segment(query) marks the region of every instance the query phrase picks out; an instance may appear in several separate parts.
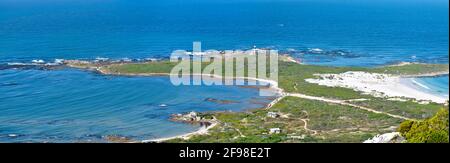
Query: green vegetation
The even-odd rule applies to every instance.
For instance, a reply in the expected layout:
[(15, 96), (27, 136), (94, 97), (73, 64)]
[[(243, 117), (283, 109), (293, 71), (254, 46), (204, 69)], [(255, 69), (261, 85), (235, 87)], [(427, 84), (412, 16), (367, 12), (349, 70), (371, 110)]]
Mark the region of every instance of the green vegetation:
[(412, 143), (449, 143), (449, 109), (441, 109), (436, 115), (431, 118), (421, 121), (405, 121), (400, 124), (398, 131), (406, 138), (407, 142)]
[(443, 105), (435, 103), (424, 104), (420, 104), (411, 100), (405, 101), (400, 101), (390, 100), (383, 98), (378, 98), (372, 97), (364, 101), (355, 101), (351, 103), (371, 108), (380, 111), (393, 114), (416, 119), (422, 119), (427, 118), (432, 116), (443, 107), (447, 107)]
[(332, 98), (341, 99), (350, 99), (371, 97), (368, 95), (363, 95), (360, 93), (351, 89), (337, 87), (330, 89), (330, 87), (315, 84), (306, 82), (305, 79), (310, 78), (317, 78), (313, 74), (332, 73), (342, 73), (348, 71), (365, 71), (365, 68), (336, 67), (332, 67), (309, 65), (300, 65), (295, 63), (281, 62), (279, 65), (279, 86), (287, 92), (292, 92), (315, 96)]
[(371, 69), (368, 71), (371, 72), (382, 73), (398, 75), (409, 75), (426, 74), (440, 72), (448, 72), (449, 70), (449, 65), (447, 64), (430, 64), (412, 63), (414, 64), (410, 64), (395, 66), (387, 66)]
[(103, 69), (110, 73), (114, 73), (127, 74), (127, 73), (132, 74), (156, 73), (169, 73), (171, 70), (177, 63), (175, 63), (167, 61), (163, 61), (159, 62), (139, 63), (121, 64), (117, 64), (109, 65), (101, 68)]
[[(361, 142), (381, 132), (388, 132), (393, 130), (393, 126), (397, 126), (401, 120), (384, 115), (370, 112), (347, 106), (329, 104), (324, 102), (308, 100), (292, 97), (287, 97), (269, 109), (259, 109), (248, 112), (225, 112), (215, 113), (216, 118), (222, 123), (210, 130), (209, 135), (197, 135), (188, 140), (176, 139), (167, 142), (253, 142), (257, 143), (268, 142)], [(282, 133), (276, 134), (269, 134), (270, 128), (280, 128)], [(267, 116), (267, 112), (276, 112), (282, 116), (273, 118)], [(307, 121), (306, 131), (305, 124), (303, 120)]]

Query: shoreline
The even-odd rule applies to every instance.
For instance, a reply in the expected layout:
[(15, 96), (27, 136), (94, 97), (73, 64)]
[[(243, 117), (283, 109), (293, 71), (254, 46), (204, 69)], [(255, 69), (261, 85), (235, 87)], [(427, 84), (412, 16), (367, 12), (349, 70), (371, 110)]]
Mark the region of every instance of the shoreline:
[(203, 135), (208, 134), (210, 129), (211, 129), (219, 124), (219, 123), (214, 117), (214, 119), (209, 121), (211, 123), (209, 126), (205, 127), (201, 127), (197, 130), (192, 132), (190, 132), (183, 134), (174, 136), (164, 137), (153, 139), (148, 139), (135, 142), (136, 143), (162, 143), (162, 142), (174, 139), (182, 139), (186, 140), (193, 136), (198, 135)]
[(432, 77), (436, 77), (449, 75), (449, 72), (447, 71), (440, 71), (442, 72), (426, 73), (422, 74), (410, 75), (398, 75), (398, 77), (403, 78), (419, 78)]
[[(416, 89), (423, 92), (432, 94), (437, 96), (444, 97), (448, 98), (449, 96), (448, 92), (444, 93), (445, 92), (440, 92), (440, 90), (438, 90), (442, 87), (433, 87), (432, 85), (428, 85), (425, 83), (423, 83), (419, 80), (417, 80), (421, 77), (418, 77), (414, 78), (402, 78), (402, 83), (403, 81), (405, 85), (414, 89)], [(438, 77), (440, 76), (435, 76)]]

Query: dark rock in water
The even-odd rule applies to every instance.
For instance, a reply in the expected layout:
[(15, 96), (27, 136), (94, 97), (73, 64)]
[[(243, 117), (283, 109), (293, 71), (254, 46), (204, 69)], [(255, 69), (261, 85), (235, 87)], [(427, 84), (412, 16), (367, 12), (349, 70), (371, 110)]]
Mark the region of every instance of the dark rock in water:
[(87, 135), (83, 135), (88, 138), (102, 139), (104, 137), (98, 134), (85, 134)]
[(24, 70), (28, 69), (32, 69), (36, 67), (35, 65), (31, 65), (19, 64), (0, 64), (0, 70), (15, 69), (24, 69)]
[(145, 118), (154, 119), (158, 118), (162, 115), (154, 114), (145, 114), (144, 116)]
[(154, 106), (156, 104), (154, 103), (144, 103), (146, 104), (142, 104), (142, 106)]
[(60, 65), (43, 65), (45, 66), (40, 66), (40, 69), (43, 70), (56, 70), (64, 68), (64, 66)]
[(132, 142), (132, 139), (127, 137), (116, 135), (109, 135), (102, 137), (105, 138), (103, 139), (109, 142), (116, 143), (127, 143)]
[(8, 68), (6, 67), (9, 65), (1, 64), (0, 65), (0, 70), (4, 70)]
[(227, 104), (238, 103), (240, 102), (228, 100), (221, 100), (213, 98), (206, 98), (204, 101), (212, 102), (220, 104)]
[(353, 53), (349, 51), (343, 50), (331, 50), (313, 49), (308, 49), (310, 50), (305, 50), (290, 52), (288, 52), (288, 54), (299, 55), (319, 55), (333, 57), (337, 57), (352, 58), (356, 58), (361, 57), (357, 54)]
[(53, 70), (58, 69), (63, 67), (62, 65), (54, 64), (46, 65), (48, 64), (27, 64), (17, 63), (15, 64), (0, 64), (0, 70), (14, 69), (27, 70), (33, 69), (42, 70)]
[(0, 86), (6, 86), (4, 87), (9, 86), (16, 86), (21, 84), (15, 83), (0, 83)]
[(52, 125), (67, 124), (72, 122), (75, 120), (54, 120), (49, 122), (46, 124)]
[(352, 58), (356, 58), (360, 56), (358, 55), (347, 51), (341, 50), (331, 50), (333, 51), (328, 51), (324, 54), (331, 56), (339, 57)]
[(239, 86), (237, 87), (243, 88), (258, 89), (267, 89), (271, 87), (268, 85), (242, 85), (244, 86)]

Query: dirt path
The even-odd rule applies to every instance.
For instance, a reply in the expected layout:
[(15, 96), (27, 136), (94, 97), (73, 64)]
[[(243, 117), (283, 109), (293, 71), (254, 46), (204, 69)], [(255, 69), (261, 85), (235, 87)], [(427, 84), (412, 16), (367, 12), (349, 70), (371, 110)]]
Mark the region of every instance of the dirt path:
[(240, 137), (247, 137), (237, 128), (234, 129), (239, 133)]
[(317, 131), (316, 130), (312, 130), (307, 127), (309, 119), (301, 119), (304, 123), (304, 129), (309, 132), (313, 132), (312, 136), (313, 135), (316, 135), (317, 133)]

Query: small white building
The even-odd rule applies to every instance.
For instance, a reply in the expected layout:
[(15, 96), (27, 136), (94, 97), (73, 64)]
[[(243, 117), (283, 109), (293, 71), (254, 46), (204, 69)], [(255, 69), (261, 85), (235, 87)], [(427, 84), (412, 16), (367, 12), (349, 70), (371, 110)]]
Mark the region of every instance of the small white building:
[(272, 128), (269, 130), (269, 134), (277, 134), (281, 133), (281, 129), (279, 128)]

